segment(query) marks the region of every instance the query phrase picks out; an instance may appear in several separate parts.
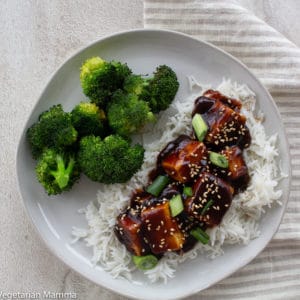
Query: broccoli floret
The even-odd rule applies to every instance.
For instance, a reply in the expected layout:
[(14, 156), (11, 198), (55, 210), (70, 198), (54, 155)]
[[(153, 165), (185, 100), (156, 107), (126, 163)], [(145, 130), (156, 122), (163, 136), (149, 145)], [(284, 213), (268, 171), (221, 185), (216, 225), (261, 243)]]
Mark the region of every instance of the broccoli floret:
[(117, 135), (110, 135), (103, 140), (99, 137), (91, 136), (86, 136), (81, 139), (78, 155), (78, 161), (82, 171), (86, 175), (92, 180), (108, 184), (117, 183), (122, 183), (128, 181), (141, 166), (143, 162), (144, 150), (142, 146), (138, 145), (132, 146), (123, 138)]
[(71, 113), (71, 117), (73, 126), (74, 126), (78, 133), (79, 137), (81, 137), (92, 134), (98, 136), (104, 136), (104, 125), (105, 115), (104, 111), (100, 109), (96, 104), (88, 102), (81, 102), (75, 106)]
[(71, 120), (71, 114), (64, 112), (61, 104), (52, 106), (49, 110), (42, 113), (39, 117), (39, 121), (31, 126), (27, 131), (27, 138), (31, 146), (32, 154), (35, 159), (39, 157), (42, 152), (44, 148), (52, 148), (61, 149), (66, 146), (72, 145), (76, 141), (77, 137), (77, 131), (73, 126)]
[(94, 103), (101, 107), (105, 108), (107, 103), (109, 102), (113, 92), (120, 88), (123, 88), (124, 81), (126, 77), (130, 75), (132, 72), (127, 65), (119, 62), (114, 61), (108, 62), (104, 60), (99, 57), (94, 57), (89, 59), (83, 64), (81, 68), (80, 79), (84, 94)]
[(37, 179), (41, 183), (48, 195), (52, 195), (59, 194), (70, 189), (73, 185), (79, 178), (80, 174), (78, 165), (74, 158), (74, 154), (61, 152), (53, 149), (45, 149), (39, 159), (36, 168)]
[(165, 65), (161, 65), (155, 70), (153, 78), (150, 78), (148, 82), (149, 84), (144, 87), (140, 95), (140, 98), (148, 102), (152, 112), (157, 113), (160, 111), (167, 109), (173, 100), (176, 94), (179, 87), (179, 83), (177, 79), (176, 73), (169, 67)]
[(114, 132), (122, 136), (128, 137), (131, 134), (136, 132), (144, 126), (148, 122), (154, 121), (155, 119), (154, 115), (150, 110), (147, 102), (140, 100), (137, 95), (133, 94), (126, 94), (119, 90), (113, 95), (112, 102), (108, 108), (107, 114), (109, 126), (113, 129)]
[(149, 78), (145, 78), (140, 75), (138, 75), (132, 74), (125, 79), (124, 86), (124, 91), (128, 92), (126, 93), (131, 93), (139, 96), (143, 91), (149, 84), (150, 79)]

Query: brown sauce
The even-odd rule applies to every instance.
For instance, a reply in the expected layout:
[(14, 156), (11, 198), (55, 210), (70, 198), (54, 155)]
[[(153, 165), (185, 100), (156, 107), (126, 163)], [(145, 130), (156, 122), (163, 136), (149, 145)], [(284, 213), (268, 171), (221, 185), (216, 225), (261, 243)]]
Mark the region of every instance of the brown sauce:
[[(248, 127), (245, 125), (246, 119), (245, 117), (237, 112), (237, 108), (233, 109), (227, 105), (225, 101), (218, 101), (219, 97), (216, 99), (209, 98), (202, 96), (196, 99), (192, 115), (193, 117), (196, 113), (200, 114), (208, 126), (210, 132), (213, 136), (208, 135), (205, 140), (207, 144), (207, 146), (213, 149), (221, 149), (227, 146), (237, 145), (241, 148), (248, 148), (251, 142), (251, 136)], [(223, 132), (217, 132), (221, 128)]]
[[(239, 113), (242, 105), (239, 100), (226, 97), (217, 91), (209, 90), (195, 100), (194, 108), (192, 114), (200, 114), (208, 125), (209, 130), (203, 143), (197, 141), (194, 135), (182, 135), (167, 144), (158, 155), (156, 166), (149, 174), (148, 186), (158, 175), (164, 175), (170, 177), (170, 183), (164, 188), (159, 197), (155, 197), (146, 192), (146, 189), (137, 189), (132, 195), (130, 204), (117, 219), (116, 234), (120, 241), (135, 255), (143, 255), (147, 253), (153, 253), (159, 257), (166, 251), (174, 251), (180, 254), (193, 248), (198, 241), (189, 233), (191, 229), (199, 227), (204, 230), (219, 224), (230, 206), (234, 195), (244, 190), (248, 185), (250, 178), (246, 164), (243, 158), (243, 149), (250, 146), (251, 136), (246, 124), (246, 118)], [(184, 211), (174, 218), (170, 218), (169, 207), (169, 200), (176, 194), (181, 194), (184, 206)], [(230, 166), (226, 169), (215, 166), (209, 160), (209, 151), (221, 152), (228, 160)], [(182, 192), (185, 186), (192, 187), (193, 196), (187, 196)], [(162, 225), (167, 226), (173, 226), (175, 237)], [(149, 229), (150, 218), (157, 231)], [(167, 244), (155, 244), (159, 240), (167, 240)], [(174, 172), (170, 172), (170, 168), (165, 166), (174, 164)], [(193, 159), (187, 160), (188, 156), (192, 157), (198, 157), (197, 164)], [(185, 180), (177, 180), (179, 172)], [(127, 224), (122, 224), (121, 219), (126, 220)], [(222, 130), (228, 132), (222, 135)], [(176, 168), (179, 161), (180, 168)], [(133, 229), (139, 228), (138, 232)], [(209, 201), (211, 205), (207, 206)]]

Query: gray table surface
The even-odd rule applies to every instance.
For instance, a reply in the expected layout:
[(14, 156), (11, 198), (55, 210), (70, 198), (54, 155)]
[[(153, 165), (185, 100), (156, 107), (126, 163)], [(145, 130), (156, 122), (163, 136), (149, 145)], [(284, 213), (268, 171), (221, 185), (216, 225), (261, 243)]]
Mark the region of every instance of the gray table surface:
[[(0, 79), (1, 83), (0, 94), (0, 150), (0, 183), (1, 187), (0, 224), (0, 292), (40, 292), (44, 291), (63, 292), (77, 292), (77, 299), (126, 299), (100, 288), (71, 270), (50, 252), (41, 240), (27, 216), (22, 205), (22, 201), (18, 193), (15, 170), (15, 157), (18, 140), (24, 125), (39, 95), (50, 76), (62, 62), (77, 50), (87, 44), (107, 34), (122, 30), (143, 27), (143, 2), (139, 0), (128, 0), (54, 1), (1, 0), (0, 5)], [(279, 31), (300, 47), (300, 20), (299, 16), (300, 8), (300, 1), (292, 0), (282, 0), (278, 1), (266, 0), (236, 0)], [(190, 299), (199, 299), (198, 295)]]

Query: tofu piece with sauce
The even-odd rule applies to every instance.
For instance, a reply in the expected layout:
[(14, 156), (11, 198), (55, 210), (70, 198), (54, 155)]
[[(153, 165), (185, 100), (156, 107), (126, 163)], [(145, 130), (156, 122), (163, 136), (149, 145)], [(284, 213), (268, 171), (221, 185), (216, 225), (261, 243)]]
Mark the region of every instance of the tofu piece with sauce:
[(222, 97), (217, 97), (213, 91), (209, 91), (209, 93), (205, 92), (204, 96), (198, 97), (195, 101), (195, 107), (192, 115), (199, 113), (202, 117), (208, 126), (209, 130), (205, 138), (205, 143), (217, 149), (221, 149), (227, 146), (237, 145), (242, 148), (245, 148), (249, 146), (251, 141), (249, 130), (246, 125), (246, 117), (239, 113), (239, 103), (233, 103), (234, 99), (224, 98), (231, 103), (226, 102)]
[(173, 179), (182, 183), (188, 182), (199, 173), (203, 165), (206, 165), (207, 156), (207, 152), (206, 147), (203, 143), (195, 140), (191, 140), (188, 136), (187, 138), (183, 139), (173, 147), (169, 153), (165, 154), (161, 161), (161, 165), (165, 172)]
[(185, 209), (187, 213), (200, 221), (205, 223), (208, 227), (212, 227), (220, 224), (221, 220), (230, 206), (232, 201), (233, 192), (233, 188), (227, 183), (223, 180), (210, 173), (203, 172), (199, 177), (192, 187), (193, 191), (193, 196), (186, 199), (185, 204)]
[(143, 227), (142, 225), (143, 234), (150, 248), (152, 253), (157, 254), (161, 254), (167, 251), (175, 251), (180, 250), (183, 246), (185, 238), (182, 232), (181, 232), (175, 219), (171, 217), (170, 209), (168, 201), (164, 201), (160, 203), (158, 203), (154, 206), (150, 206), (142, 209), (141, 216)]
[(143, 237), (141, 233), (141, 228), (142, 222), (140, 218), (130, 212), (128, 209), (125, 213), (120, 214), (117, 218), (117, 222), (115, 228), (115, 232), (117, 236), (121, 243), (125, 245), (128, 251), (135, 255), (140, 256), (149, 253), (148, 245), (144, 242)]
[(247, 165), (243, 157), (243, 153), (241, 149), (237, 146), (232, 146), (234, 147), (228, 147), (220, 152), (227, 158), (228, 162), (228, 168), (227, 177), (229, 182), (231, 183), (235, 190), (235, 192), (244, 190), (247, 186), (249, 182), (250, 178)]
[(203, 96), (211, 99), (218, 100), (232, 109), (237, 112), (240, 112), (241, 106), (242, 108), (242, 103), (238, 99), (230, 98), (217, 91), (211, 89), (204, 92)]

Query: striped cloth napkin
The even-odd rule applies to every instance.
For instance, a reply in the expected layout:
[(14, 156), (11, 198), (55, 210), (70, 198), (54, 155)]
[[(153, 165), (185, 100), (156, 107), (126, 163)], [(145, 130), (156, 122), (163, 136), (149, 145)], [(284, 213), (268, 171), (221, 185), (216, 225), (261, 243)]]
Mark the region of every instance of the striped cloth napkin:
[(268, 89), (272, 95), (281, 113), (291, 147), (292, 165), (292, 182), (290, 198), (286, 212), (279, 230), (267, 248), (255, 259), (251, 263), (228, 278), (195, 296), (189, 299), (300, 299), (300, 202), (299, 198), (300, 194), (300, 58), (300, 49), (271, 27), (244, 8), (229, 0), (220, 1), (216, 0), (207, 1), (187, 0), (144, 0), (144, 27), (149, 28), (155, 28), (168, 29), (183, 32), (213, 44), (232, 54), (246, 64), (257, 76)]

